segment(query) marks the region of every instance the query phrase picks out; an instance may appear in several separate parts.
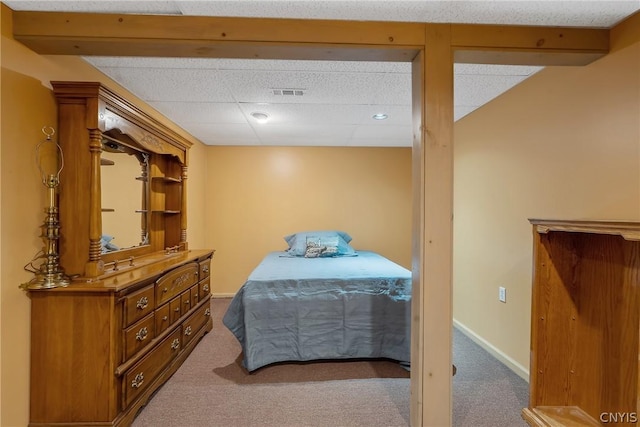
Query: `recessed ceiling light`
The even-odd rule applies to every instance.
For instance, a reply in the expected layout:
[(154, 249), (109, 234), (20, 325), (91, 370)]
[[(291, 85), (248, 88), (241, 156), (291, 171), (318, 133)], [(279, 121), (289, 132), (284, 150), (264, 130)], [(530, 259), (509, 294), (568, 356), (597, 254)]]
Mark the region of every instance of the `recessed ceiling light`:
[(269, 115), (265, 113), (259, 112), (254, 112), (250, 114), (252, 115), (251, 116), (255, 118), (258, 123), (265, 123), (268, 121), (269, 117)]
[(373, 114), (372, 118), (376, 120), (384, 120), (388, 118), (388, 115), (383, 113)]

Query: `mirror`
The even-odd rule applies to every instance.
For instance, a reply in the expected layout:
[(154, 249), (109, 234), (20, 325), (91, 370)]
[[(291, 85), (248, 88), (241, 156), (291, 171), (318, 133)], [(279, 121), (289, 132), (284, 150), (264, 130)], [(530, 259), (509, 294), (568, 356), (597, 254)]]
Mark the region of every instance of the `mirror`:
[(102, 224), (101, 253), (104, 254), (149, 244), (149, 214), (148, 210), (149, 202), (148, 180), (149, 154), (131, 144), (105, 136), (102, 143), (101, 164), (101, 182)]

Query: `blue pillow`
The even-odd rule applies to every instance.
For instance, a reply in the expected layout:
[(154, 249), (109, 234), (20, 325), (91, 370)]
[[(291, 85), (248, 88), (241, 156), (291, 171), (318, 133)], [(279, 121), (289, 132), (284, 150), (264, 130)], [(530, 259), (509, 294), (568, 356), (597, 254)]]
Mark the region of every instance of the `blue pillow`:
[(327, 237), (340, 236), (348, 244), (353, 238), (347, 233), (342, 231), (330, 230), (320, 230), (318, 231), (308, 231), (295, 233), (288, 235), (284, 237), (285, 241), (289, 244), (289, 247), (292, 247), (292, 242), (296, 240), (302, 240), (305, 244), (307, 235), (315, 237)]
[(308, 241), (313, 244), (322, 243), (325, 248), (329, 248), (324, 251), (325, 256), (354, 256), (358, 253), (347, 243), (353, 239), (347, 233), (338, 231), (309, 231), (305, 232), (295, 233), (284, 237), (289, 246), (286, 252), (290, 255), (295, 256), (304, 257), (307, 252)]

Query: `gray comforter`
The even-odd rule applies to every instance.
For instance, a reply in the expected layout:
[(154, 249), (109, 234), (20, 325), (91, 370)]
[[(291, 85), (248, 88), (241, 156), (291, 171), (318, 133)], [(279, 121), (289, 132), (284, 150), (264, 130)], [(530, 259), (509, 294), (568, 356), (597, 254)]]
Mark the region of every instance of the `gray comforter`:
[(242, 345), (244, 367), (251, 371), (275, 362), (355, 358), (387, 358), (409, 363), (410, 357), (411, 272), (374, 252), (359, 251), (357, 257), (315, 258), (292, 257), (283, 252), (272, 252), (265, 257), (234, 297), (223, 319), (224, 324), (236, 337)]

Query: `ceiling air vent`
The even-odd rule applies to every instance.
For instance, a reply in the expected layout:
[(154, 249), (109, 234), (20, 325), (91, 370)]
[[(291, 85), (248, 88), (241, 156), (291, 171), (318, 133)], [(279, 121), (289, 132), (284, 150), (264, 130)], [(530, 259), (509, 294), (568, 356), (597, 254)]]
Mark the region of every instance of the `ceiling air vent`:
[(305, 89), (296, 89), (288, 88), (286, 89), (272, 89), (273, 95), (282, 96), (300, 96), (304, 95), (304, 93)]

